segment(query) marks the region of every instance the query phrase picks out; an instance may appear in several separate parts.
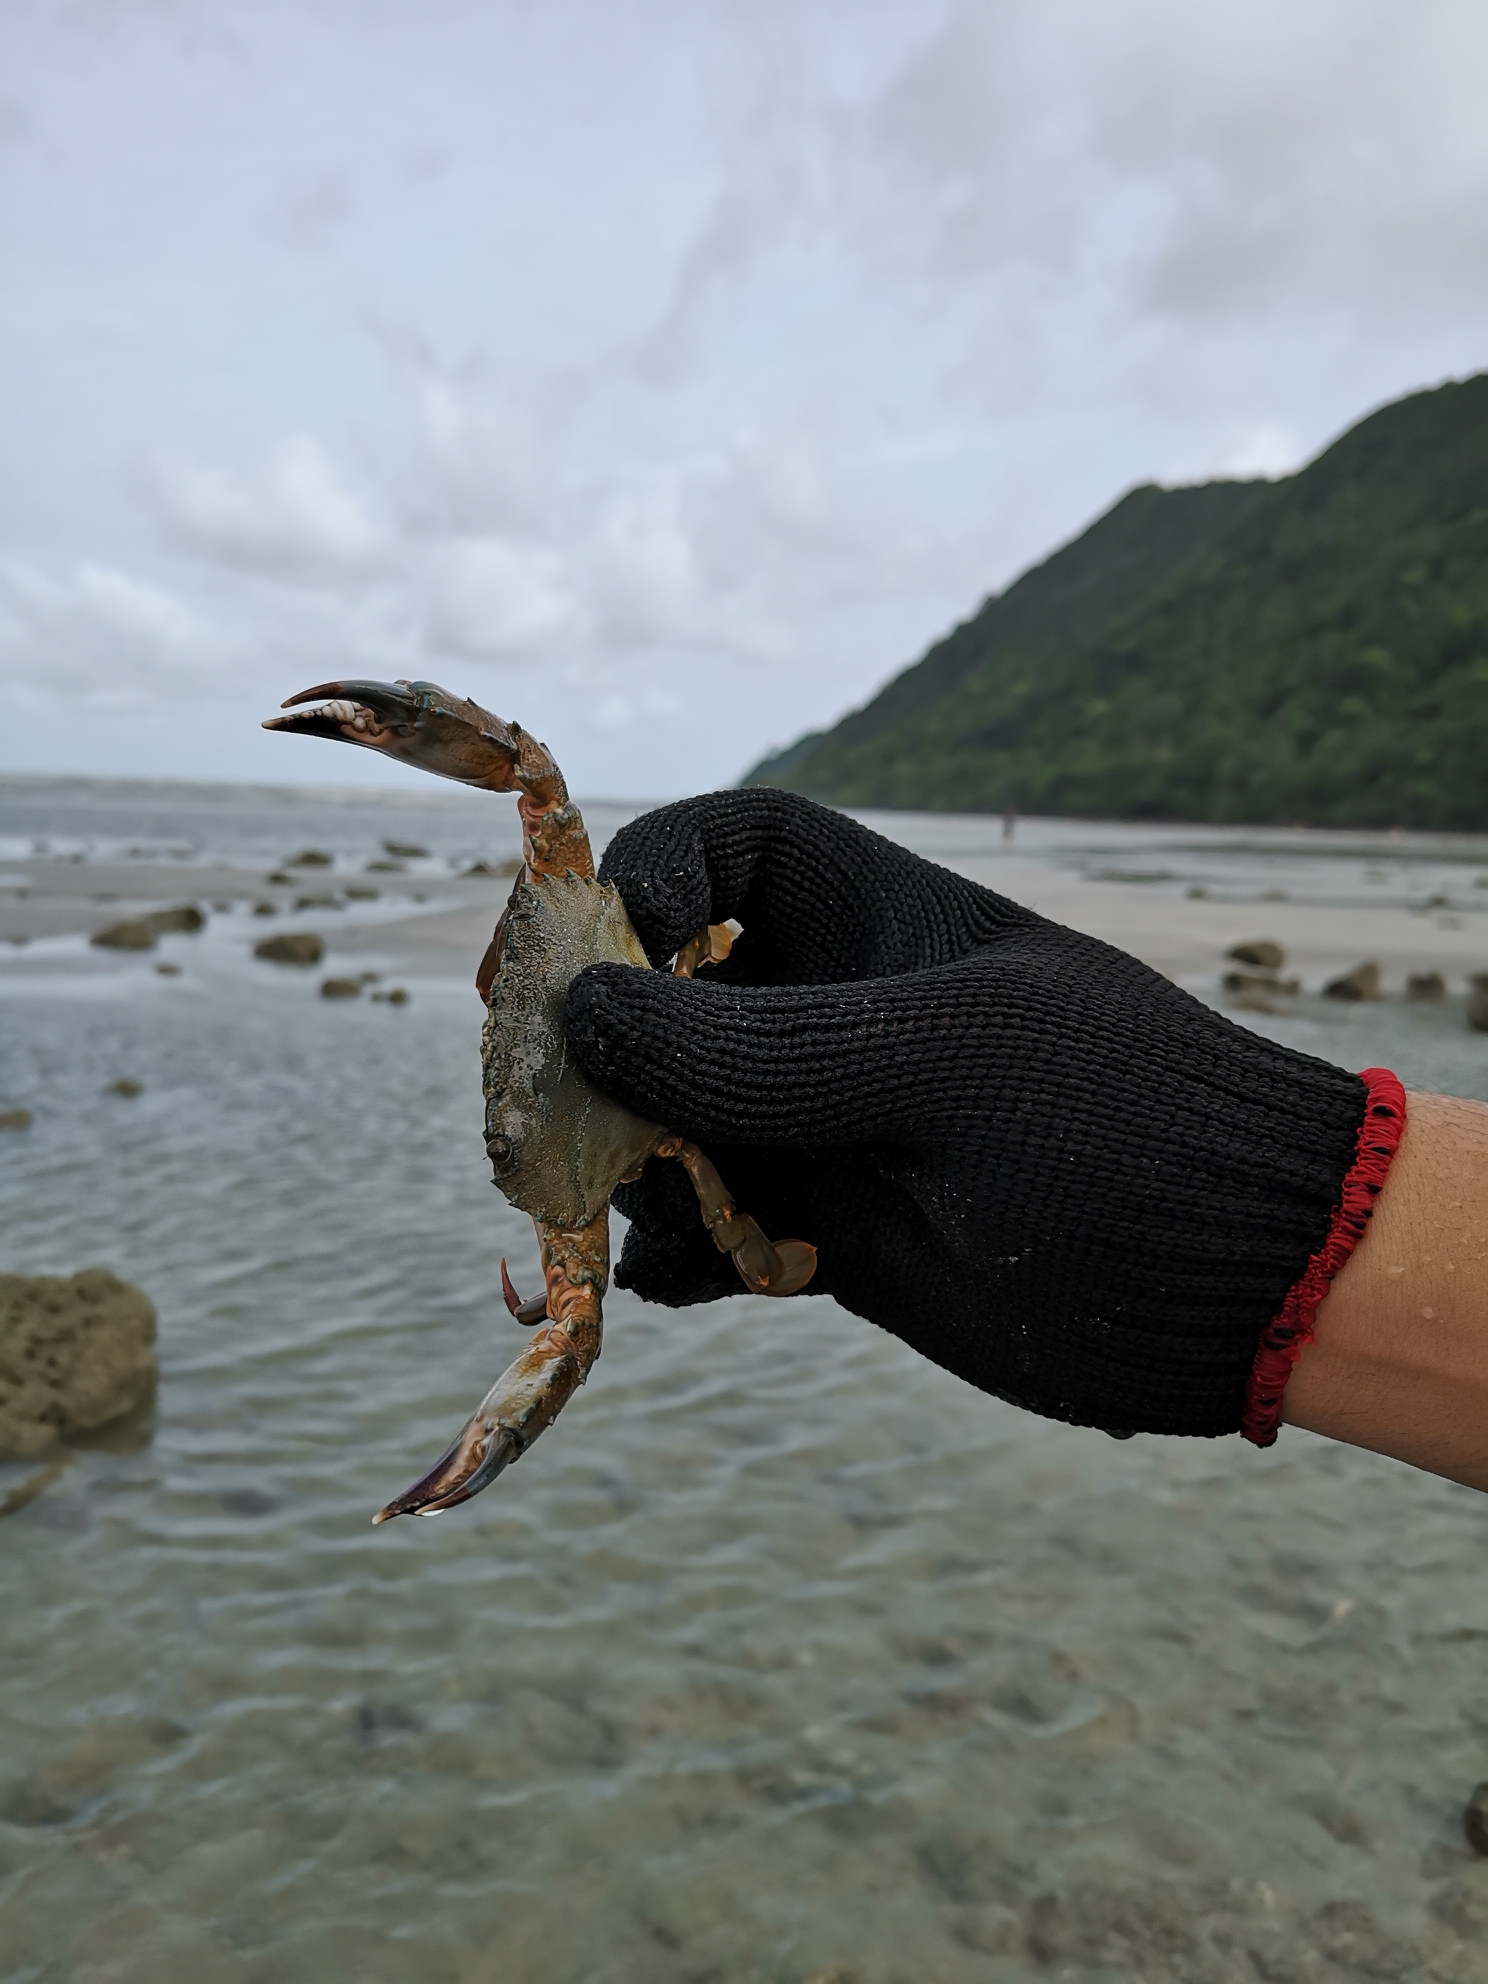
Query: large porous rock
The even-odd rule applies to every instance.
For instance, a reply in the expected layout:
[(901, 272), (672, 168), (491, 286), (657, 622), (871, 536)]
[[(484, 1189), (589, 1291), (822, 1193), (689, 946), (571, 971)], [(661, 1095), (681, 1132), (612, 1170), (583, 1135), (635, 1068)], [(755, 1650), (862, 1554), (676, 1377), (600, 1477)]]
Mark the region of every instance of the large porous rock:
[(94, 1429), (138, 1407), (150, 1398), (159, 1375), (154, 1349), (157, 1318), (144, 1293), (100, 1267), (63, 1277), (0, 1274), (0, 1453), (24, 1456), (36, 1453), (66, 1434)]
[(1380, 969), (1377, 962), (1365, 961), (1352, 970), (1329, 981), (1323, 988), (1324, 996), (1341, 1001), (1358, 1002), (1377, 1000), (1380, 995)]
[(323, 957), (323, 944), (320, 936), (307, 932), (284, 933), (262, 940), (254, 945), (254, 956), (263, 960), (300, 966), (315, 966)]

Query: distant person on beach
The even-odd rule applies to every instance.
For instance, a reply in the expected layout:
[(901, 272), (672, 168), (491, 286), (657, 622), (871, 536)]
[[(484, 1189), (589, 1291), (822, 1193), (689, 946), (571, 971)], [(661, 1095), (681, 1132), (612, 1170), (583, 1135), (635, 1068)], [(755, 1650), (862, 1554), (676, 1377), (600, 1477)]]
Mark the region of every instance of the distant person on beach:
[[(611, 842), (600, 873), (618, 886), (652, 962), (659, 966), (710, 921), (744, 926), (729, 960), (691, 980), (603, 964), (581, 973), (567, 994), (567, 1034), (590, 1078), (650, 1119), (705, 1142), (740, 1203), (772, 1234), (815, 1242), (820, 1262), (812, 1285), (971, 1383), (1045, 1416), (1111, 1432), (1243, 1436), (1264, 1447), (1287, 1421), (1488, 1489), (1488, 1105), (1405, 1092), (1388, 1070), (1355, 1074), (1270, 1041), (1219, 1015), (1143, 964), (904, 850), (840, 814), (778, 789), (750, 788), (683, 801), (632, 821)], [(615, 1279), (646, 1299), (680, 1305), (743, 1292), (739, 1277), (700, 1225), (692, 1190), (679, 1166), (655, 1158), (614, 1200), (631, 1223)]]

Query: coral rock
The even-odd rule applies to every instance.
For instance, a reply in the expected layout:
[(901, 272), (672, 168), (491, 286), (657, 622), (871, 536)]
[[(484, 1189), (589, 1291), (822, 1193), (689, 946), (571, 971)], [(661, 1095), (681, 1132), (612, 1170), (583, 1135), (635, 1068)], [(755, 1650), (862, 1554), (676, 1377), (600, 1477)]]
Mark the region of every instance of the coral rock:
[(1268, 939), (1256, 939), (1237, 943), (1228, 950), (1227, 956), (1236, 962), (1272, 972), (1279, 971), (1285, 963), (1285, 950), (1279, 943)]
[(311, 967), (321, 961), (324, 947), (320, 936), (307, 932), (297, 932), (273, 936), (260, 941), (254, 947), (255, 957), (272, 962)]
[(90, 941), (95, 946), (125, 950), (146, 950), (154, 947), (157, 933), (148, 920), (142, 918), (125, 920), (108, 926), (93, 934)]
[(40, 1451), (63, 1435), (94, 1429), (142, 1405), (151, 1397), (159, 1374), (154, 1351), (156, 1315), (144, 1293), (100, 1267), (63, 1277), (0, 1274), (0, 1452), (24, 1456)]
[(1365, 961), (1351, 971), (1329, 981), (1323, 988), (1324, 996), (1342, 1001), (1359, 1002), (1378, 999), (1380, 995), (1380, 968), (1375, 961)]
[(142, 920), (149, 929), (157, 934), (198, 932), (204, 927), (206, 919), (201, 910), (195, 905), (187, 904), (152, 912)]

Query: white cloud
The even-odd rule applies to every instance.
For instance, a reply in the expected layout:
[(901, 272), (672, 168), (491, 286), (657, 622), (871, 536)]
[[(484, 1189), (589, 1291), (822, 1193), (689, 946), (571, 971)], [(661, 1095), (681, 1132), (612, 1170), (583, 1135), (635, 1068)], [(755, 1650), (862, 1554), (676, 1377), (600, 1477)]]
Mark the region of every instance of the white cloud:
[(177, 455), (164, 458), (159, 467), (154, 487), (161, 512), (174, 535), (194, 553), (211, 561), (268, 578), (303, 583), (342, 580), (368, 571), (381, 548), (382, 538), (360, 501), (344, 486), (319, 441), (303, 433), (283, 442), (257, 477), (245, 477)]
[(0, 565), (0, 667), (9, 688), (29, 700), (64, 694), (107, 708), (146, 704), (162, 693), (177, 694), (214, 686), (223, 655), (211, 631), (177, 597), (160, 587), (106, 567), (84, 564), (62, 579), (16, 560)]
[(429, 591), (429, 632), (431, 644), (477, 660), (520, 662), (538, 658), (565, 637), (575, 638), (585, 625), (580, 607), (567, 585), (561, 561), (552, 550), (518, 545), (495, 537), (457, 539), (438, 552), (432, 561)]
[(696, 581), (692, 548), (668, 505), (657, 501), (621, 500), (605, 515), (589, 555), (589, 595), (592, 617), (600, 638), (621, 646), (644, 645), (674, 634), (683, 626), (695, 597)]
[(1298, 435), (1286, 424), (1272, 420), (1264, 420), (1245, 430), (1227, 455), (1215, 465), (1219, 473), (1240, 478), (1257, 477), (1273, 478), (1288, 474), (1298, 466), (1304, 451)]
[(424, 378), (416, 388), (423, 442), (436, 493), (437, 514), (460, 530), (530, 531), (539, 521), (548, 488), (543, 439), (531, 409), (517, 409), (481, 394), (460, 390), (444, 377)]
[(1233, 0), (1196, 9), (1180, 0), (1133, 0), (1117, 10), (1085, 0), (991, 7), (982, 0), (955, 0), (865, 117), (853, 181), (858, 224), (902, 263), (938, 257), (941, 275), (975, 283), (1005, 271), (1114, 291), (1129, 319), (1149, 311), (1188, 319), (1273, 305), (1352, 307), (1367, 298), (1403, 315), (1429, 308), (1443, 294), (1482, 298), (1488, 283), (1481, 257), (1462, 253), (1488, 200), (1488, 122), (1479, 115), (1488, 50), (1488, 13), (1464, 0), (1401, 8), (1380, 0)]

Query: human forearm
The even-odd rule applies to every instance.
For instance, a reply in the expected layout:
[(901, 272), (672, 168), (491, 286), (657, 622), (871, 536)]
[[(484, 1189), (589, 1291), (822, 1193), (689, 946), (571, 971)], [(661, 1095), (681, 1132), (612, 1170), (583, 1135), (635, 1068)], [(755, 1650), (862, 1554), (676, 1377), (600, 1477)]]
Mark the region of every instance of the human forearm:
[(1388, 1455), (1471, 1486), (1488, 1490), (1488, 1104), (1415, 1093), (1408, 1100), (1405, 1131), (1368, 1229), (1317, 1311), (1314, 1340), (1305, 1348), (1285, 1390), (1284, 1421)]

